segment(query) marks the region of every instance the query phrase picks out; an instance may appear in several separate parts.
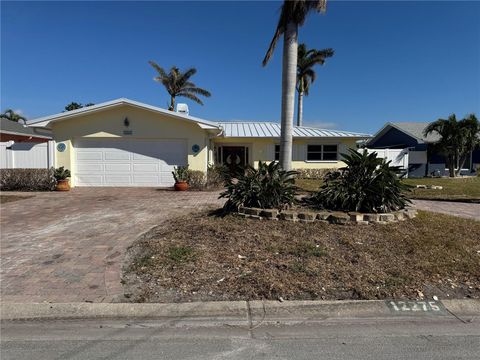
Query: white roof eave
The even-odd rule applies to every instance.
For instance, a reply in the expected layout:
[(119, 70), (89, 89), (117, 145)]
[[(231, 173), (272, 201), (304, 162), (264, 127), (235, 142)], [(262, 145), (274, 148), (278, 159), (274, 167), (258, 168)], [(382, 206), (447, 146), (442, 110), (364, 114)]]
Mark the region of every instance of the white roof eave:
[(200, 127), (204, 126), (208, 128), (220, 129), (217, 123), (181, 114), (139, 102), (124, 98), (114, 100), (70, 111), (60, 113), (27, 121), (27, 125), (34, 126), (49, 127), (51, 122), (63, 121), (64, 120), (106, 109), (113, 107), (124, 105), (128, 105), (144, 109), (163, 114), (184, 120), (197, 123)]

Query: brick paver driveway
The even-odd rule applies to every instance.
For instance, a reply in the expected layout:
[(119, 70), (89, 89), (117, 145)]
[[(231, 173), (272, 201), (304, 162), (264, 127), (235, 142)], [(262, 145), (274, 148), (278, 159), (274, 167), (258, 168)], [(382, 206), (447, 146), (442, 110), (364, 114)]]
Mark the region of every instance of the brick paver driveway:
[(439, 201), (417, 200), (413, 200), (414, 205), (417, 209), (441, 213), (455, 216), (473, 219), (480, 220), (480, 204), (470, 203), (453, 202)]
[[(122, 293), (120, 278), (126, 248), (143, 232), (175, 215), (191, 211), (196, 211), (207, 206), (222, 204), (216, 192), (178, 192), (145, 188), (77, 188), (67, 193), (51, 192), (26, 194), (34, 197), (1, 205), (0, 223), (1, 227), (1, 264), (0, 269), (2, 302), (81, 302), (85, 301), (102, 302), (109, 302)], [(6, 195), (14, 193), (2, 193)]]

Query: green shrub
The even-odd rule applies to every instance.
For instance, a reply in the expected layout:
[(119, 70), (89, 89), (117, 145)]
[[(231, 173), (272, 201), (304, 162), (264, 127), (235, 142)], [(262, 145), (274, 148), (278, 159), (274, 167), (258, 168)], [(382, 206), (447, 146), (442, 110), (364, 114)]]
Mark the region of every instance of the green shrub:
[(71, 175), (70, 171), (62, 166), (63, 167), (55, 168), (57, 169), (52, 168), (53, 173), (54, 177), (57, 181), (61, 180), (65, 180), (71, 177)]
[(50, 191), (55, 188), (56, 182), (53, 171), (53, 169), (0, 169), (0, 190), (5, 191)]
[(191, 190), (218, 190), (224, 187), (228, 173), (225, 167), (218, 165), (209, 165), (207, 169), (207, 173), (197, 170), (187, 170), (187, 181)]
[(239, 174), (237, 179), (231, 178), (227, 179), (225, 191), (221, 193), (220, 197), (229, 199), (224, 206), (228, 210), (237, 210), (239, 206), (255, 207), (268, 209), (273, 208), (283, 208), (293, 204), (295, 199), (296, 189), (294, 182), (296, 171), (283, 171), (278, 162), (272, 162), (268, 164), (260, 161), (257, 170), (251, 166), (247, 166), (244, 174)]
[(183, 182), (188, 181), (189, 171), (188, 166), (189, 165), (185, 166), (174, 167), (174, 171), (172, 171), (172, 174), (175, 180), (175, 182)]
[(209, 165), (207, 169), (207, 189), (220, 189), (224, 187), (226, 182), (230, 178), (228, 169), (222, 165)]
[(393, 167), (382, 158), (378, 158), (376, 153), (368, 154), (365, 150), (362, 154), (349, 148), (349, 154), (342, 154), (347, 167), (328, 173), (320, 190), (309, 199), (316, 207), (333, 210), (383, 213), (397, 210), (405, 207), (410, 201), (405, 194), (411, 187), (401, 182), (399, 177), (400, 167)]
[(188, 177), (187, 181), (191, 190), (203, 190), (206, 188), (207, 184), (207, 178), (205, 172), (197, 170), (189, 170), (188, 173)]

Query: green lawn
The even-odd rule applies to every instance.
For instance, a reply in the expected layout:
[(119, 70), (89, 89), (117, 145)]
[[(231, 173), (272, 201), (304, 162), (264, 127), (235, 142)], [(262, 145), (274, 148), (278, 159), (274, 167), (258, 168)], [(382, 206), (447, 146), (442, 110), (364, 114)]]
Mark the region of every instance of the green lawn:
[(433, 185), (442, 186), (443, 190), (423, 189), (412, 189), (412, 198), (459, 200), (480, 200), (480, 177), (471, 177), (469, 178), (435, 178), (405, 179), (404, 182), (412, 186), (419, 185)]
[[(471, 177), (469, 178), (413, 178), (402, 180), (407, 184), (414, 186), (419, 185), (433, 185), (442, 186), (443, 190), (421, 189), (412, 189), (411, 197), (419, 199), (428, 199), (463, 200), (480, 200), (480, 177)], [(316, 179), (296, 179), (296, 185), (304, 192), (312, 192), (318, 190), (324, 181)]]

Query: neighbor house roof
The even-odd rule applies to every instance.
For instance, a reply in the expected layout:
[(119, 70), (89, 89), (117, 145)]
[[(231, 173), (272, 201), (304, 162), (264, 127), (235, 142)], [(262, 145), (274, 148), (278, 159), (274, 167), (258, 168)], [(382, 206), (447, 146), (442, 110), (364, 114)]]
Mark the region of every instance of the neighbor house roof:
[[(220, 122), (219, 124), (223, 129), (222, 137), (238, 137), (255, 138), (259, 137), (276, 138), (280, 137), (281, 128), (279, 123), (269, 122)], [(328, 137), (340, 137), (363, 138), (371, 137), (367, 134), (344, 131), (325, 129), (311, 127), (297, 126), (293, 126), (293, 137), (299, 138)]]
[(31, 137), (45, 139), (51, 139), (52, 137), (50, 131), (43, 129), (38, 129), (26, 126), (20, 123), (6, 119), (1, 118), (0, 121), (0, 134), (6, 134), (14, 136), (18, 136)]
[(375, 134), (374, 134), (372, 138), (368, 140), (368, 143), (373, 143), (376, 141), (386, 133), (392, 128), (394, 128), (416, 139), (420, 143), (433, 143), (439, 140), (440, 136), (436, 133), (431, 133), (427, 135), (429, 136), (424, 136), (423, 132), (429, 123), (427, 122), (388, 122)]
[(106, 102), (105, 102), (90, 106), (85, 107), (75, 110), (59, 113), (52, 115), (31, 120), (26, 123), (30, 126), (48, 127), (51, 122), (55, 122), (77, 117), (83, 115), (100, 111), (110, 108), (127, 105), (170, 116), (175, 117), (180, 119), (197, 123), (201, 128), (208, 129), (220, 129), (217, 123), (201, 119), (177, 112), (164, 109), (125, 98), (121, 98)]

